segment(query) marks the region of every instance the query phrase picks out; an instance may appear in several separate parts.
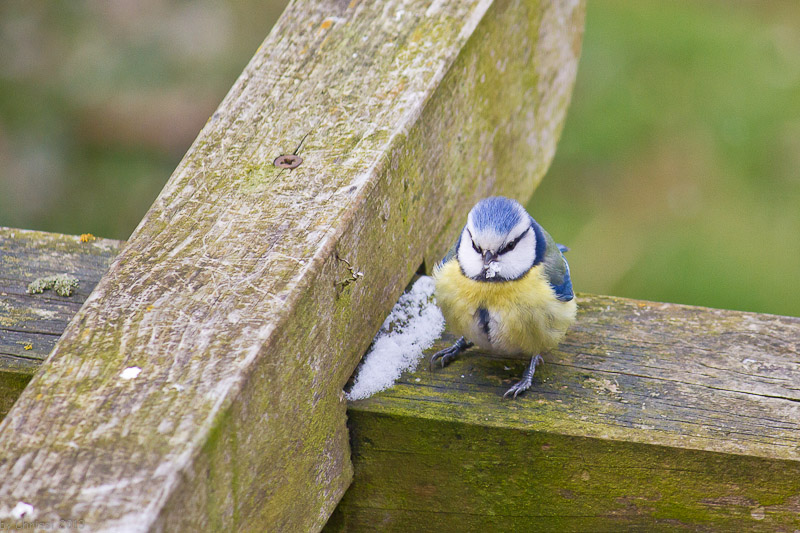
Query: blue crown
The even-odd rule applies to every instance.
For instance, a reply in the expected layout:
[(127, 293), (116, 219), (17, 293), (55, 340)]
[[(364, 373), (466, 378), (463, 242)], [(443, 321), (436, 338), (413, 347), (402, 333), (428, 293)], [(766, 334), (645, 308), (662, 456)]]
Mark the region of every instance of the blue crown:
[(472, 217), (473, 225), (477, 231), (484, 231), (490, 229), (502, 235), (509, 232), (522, 220), (522, 216), (519, 203), (514, 200), (503, 197), (490, 197), (481, 200), (472, 208)]

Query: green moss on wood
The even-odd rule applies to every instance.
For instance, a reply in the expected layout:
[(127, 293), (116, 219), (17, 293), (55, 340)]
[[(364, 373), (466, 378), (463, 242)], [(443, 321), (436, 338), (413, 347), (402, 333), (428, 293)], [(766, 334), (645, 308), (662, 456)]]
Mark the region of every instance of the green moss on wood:
[(352, 406), (348, 412), (355, 466), (354, 481), (325, 531), (367, 531), (379, 523), (382, 531), (472, 531), (484, 528), (506, 531), (551, 531), (627, 530), (792, 531), (800, 508), (800, 463), (588, 438), (569, 437), (544, 431), (526, 431), (371, 412)]
[[(795, 413), (800, 396), (790, 377), (797, 375), (796, 350), (800, 319), (580, 294), (578, 319), (559, 349), (547, 354), (530, 390), (513, 401), (502, 401), (502, 394), (521, 373), (527, 361), (486, 355), (472, 348), (443, 369), (429, 371), (424, 363), (415, 371), (404, 375), (396, 386), (369, 399), (350, 403), (348, 413), (353, 445), (354, 482), (327, 527), (331, 531), (367, 531), (377, 522), (386, 531), (458, 531), (488, 529), (507, 531), (546, 531), (627, 530), (792, 531), (800, 511), (800, 424)], [(431, 349), (431, 353), (453, 341), (446, 337)]]
[(29, 382), (32, 376), (28, 373), (6, 372), (0, 372), (0, 421), (6, 415)]

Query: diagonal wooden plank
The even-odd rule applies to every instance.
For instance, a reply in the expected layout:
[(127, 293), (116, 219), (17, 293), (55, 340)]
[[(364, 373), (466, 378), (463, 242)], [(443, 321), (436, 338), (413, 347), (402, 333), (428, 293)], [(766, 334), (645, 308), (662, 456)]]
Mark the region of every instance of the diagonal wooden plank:
[[(574, 1), (379, 2), (330, 0), (292, 3), (202, 132), (148, 213), (0, 427), (0, 504), (6, 517), (23, 501), (31, 519), (80, 518), (94, 530), (118, 531), (223, 529), (300, 531), (320, 529), (351, 479), (342, 388), (392, 303), (421, 262), (430, 265), (456, 233), (469, 204), (492, 192), (525, 198), (533, 191), (552, 157), (575, 75), (583, 22), (583, 3)], [(275, 157), (297, 151), (304, 162), (292, 171), (272, 166)]]

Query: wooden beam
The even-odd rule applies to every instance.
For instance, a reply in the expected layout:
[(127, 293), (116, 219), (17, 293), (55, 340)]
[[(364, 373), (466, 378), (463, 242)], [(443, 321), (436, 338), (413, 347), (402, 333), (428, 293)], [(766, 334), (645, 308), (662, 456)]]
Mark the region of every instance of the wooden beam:
[[(0, 419), (7, 413), (41, 363), (51, 351), (59, 337), (121, 249), (123, 243), (112, 240), (75, 236), (0, 227)], [(79, 280), (79, 285), (70, 297), (59, 296), (50, 290), (40, 294), (29, 294), (26, 287), (38, 278), (61, 274), (67, 274)]]
[[(429, 372), (426, 364), (402, 377), (399, 385), (371, 398), (349, 404), (348, 412), (353, 448), (354, 480), (325, 531), (368, 531), (379, 523), (382, 531), (593, 531), (633, 530), (654, 531), (792, 531), (798, 528), (800, 500), (800, 318), (785, 317), (586, 295), (579, 299), (579, 318), (558, 350), (545, 356), (546, 363), (537, 372), (532, 389), (512, 402), (501, 397), (528, 362), (491, 357), (473, 348), (445, 368)], [(452, 335), (433, 346), (431, 353), (453, 341)]]
[[(297, 0), (291, 4), (199, 136), (130, 240), (77, 314), (47, 360), (0, 426), (0, 517), (15, 516), (24, 508), (26, 520), (80, 519), (92, 529), (122, 531), (212, 529), (309, 531), (321, 528), (352, 479), (342, 388), (387, 312), (414, 271), (440, 257), (475, 199), (494, 192), (526, 199), (541, 178), (553, 154), (574, 79), (583, 25), (583, 2), (490, 0), (465, 2)], [(304, 158), (300, 166), (288, 170), (272, 165), (277, 156), (294, 153)]]
[[(0, 345), (0, 372), (20, 372), (31, 375), (49, 353), (69, 322), (105, 273), (125, 243), (113, 240), (76, 236), (0, 227)], [(28, 285), (37, 279), (58, 274), (67, 274), (79, 280), (79, 285), (71, 296), (59, 296), (50, 290), (40, 294), (28, 294)]]

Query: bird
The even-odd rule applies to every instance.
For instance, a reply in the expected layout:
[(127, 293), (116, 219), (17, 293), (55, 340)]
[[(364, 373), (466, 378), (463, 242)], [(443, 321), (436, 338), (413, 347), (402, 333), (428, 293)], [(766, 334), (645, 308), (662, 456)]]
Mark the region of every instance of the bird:
[(501, 196), (494, 196), (479, 200), (469, 212), (466, 223), (453, 247), (434, 268), (435, 297), (450, 330), (460, 336), (453, 346), (437, 352), (430, 359), (431, 369), (438, 360), (443, 366), (474, 344), (491, 354), (531, 356), (531, 360), (520, 380), (503, 395), (504, 399), (513, 393), (513, 398), (530, 388), (536, 367), (544, 362), (541, 353), (557, 347), (576, 318), (577, 308), (568, 264), (563, 254), (569, 249), (556, 242), (518, 201)]

